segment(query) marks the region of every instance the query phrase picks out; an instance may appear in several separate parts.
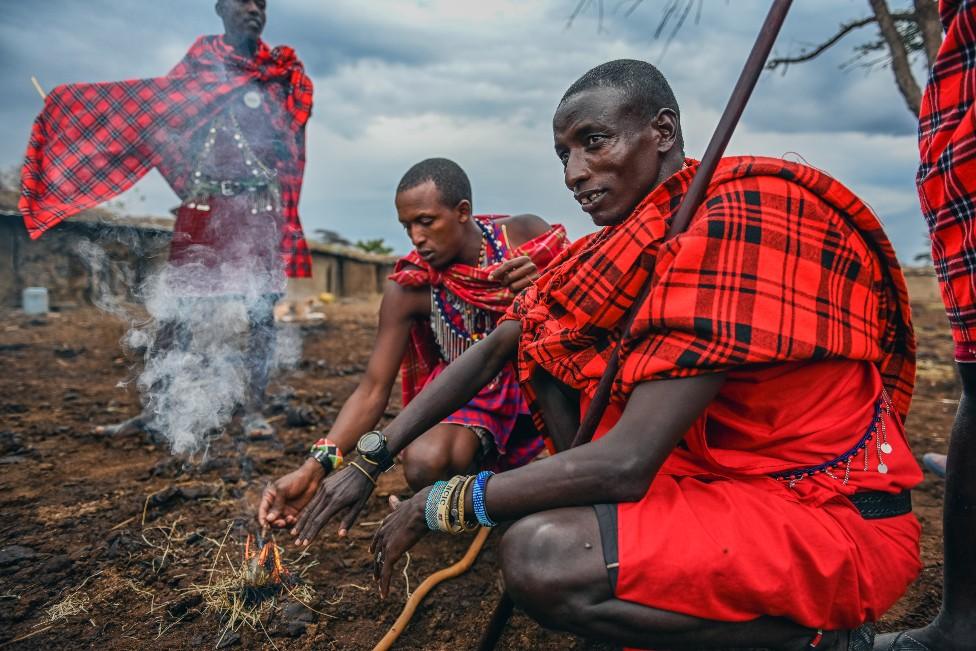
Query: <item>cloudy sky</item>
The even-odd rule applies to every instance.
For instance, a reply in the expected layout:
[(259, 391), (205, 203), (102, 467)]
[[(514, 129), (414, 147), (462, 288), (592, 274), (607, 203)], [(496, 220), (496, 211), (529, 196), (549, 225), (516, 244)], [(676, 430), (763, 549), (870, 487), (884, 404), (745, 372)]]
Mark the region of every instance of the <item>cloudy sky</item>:
[[(562, 184), (561, 168), (552, 150), (551, 116), (561, 94), (585, 70), (612, 58), (642, 58), (658, 65), (670, 79), (680, 104), (688, 154), (700, 157), (769, 5), (766, 0), (706, 0), (699, 24), (688, 23), (669, 48), (653, 36), (666, 0), (647, 0), (628, 18), (612, 9), (631, 2), (604, 0), (608, 11), (600, 31), (594, 10), (581, 15), (569, 30), (565, 26), (577, 0), (268, 0), (267, 42), (294, 46), (315, 83), (315, 107), (308, 134), (308, 164), (300, 213), (308, 232), (327, 227), (351, 239), (383, 237), (401, 253), (410, 247), (394, 216), (393, 191), (401, 175), (414, 161), (441, 155), (458, 161), (471, 176), (476, 212), (531, 212), (565, 224), (574, 238), (593, 229)], [(843, 72), (839, 67), (866, 33), (846, 40), (832, 53), (782, 74), (764, 74), (728, 152), (786, 156), (823, 168), (856, 191), (876, 209), (905, 262), (927, 247), (913, 183), (917, 154), (914, 121), (896, 90), (890, 70)], [(31, 122), (42, 105), (28, 78), (35, 74), (45, 87), (76, 81), (98, 81), (162, 75), (180, 58), (196, 35), (221, 31), (210, 1), (39, 0), (7, 3), (0, 33), (2, 100), (0, 104), (0, 169), (20, 165)], [(775, 51), (784, 55), (833, 33), (838, 23), (868, 14), (864, 0), (818, 0), (795, 3)], [(154, 172), (124, 198), (127, 211), (140, 214), (164, 214), (176, 198)]]

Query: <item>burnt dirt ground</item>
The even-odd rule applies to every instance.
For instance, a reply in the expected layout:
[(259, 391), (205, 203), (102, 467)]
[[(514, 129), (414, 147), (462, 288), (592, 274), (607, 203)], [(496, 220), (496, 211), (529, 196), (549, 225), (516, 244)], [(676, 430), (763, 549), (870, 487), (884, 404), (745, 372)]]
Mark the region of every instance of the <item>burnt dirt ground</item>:
[[(124, 325), (92, 309), (76, 309), (33, 319), (16, 312), (0, 312), (0, 630), (0, 648), (186, 649), (191, 648), (303, 649), (371, 649), (397, 617), (405, 601), (405, 575), (397, 573), (390, 598), (382, 602), (373, 588), (367, 545), (377, 523), (387, 512), (385, 496), (409, 494), (400, 474), (385, 475), (367, 510), (346, 541), (330, 535), (314, 543), (309, 554), (299, 559), (291, 544), (283, 544), (287, 565), (315, 591), (305, 606), (288, 597), (254, 629), (244, 626), (232, 632), (193, 587), (206, 585), (212, 571), (230, 571), (228, 561), (240, 562), (246, 533), (254, 531), (255, 504), (266, 481), (299, 465), (310, 442), (326, 430), (363, 371), (375, 331), (375, 302), (330, 305), (325, 323), (302, 327), (305, 348), (300, 364), (273, 381), (266, 413), (279, 429), (279, 442), (242, 443), (234, 426), (213, 441), (208, 456), (189, 464), (139, 437), (108, 439), (91, 434), (95, 425), (117, 421), (138, 411), (135, 388), (117, 388), (119, 381), (133, 378), (139, 365), (122, 354), (119, 343)], [(500, 533), (494, 532), (472, 571), (433, 590), (394, 647), (400, 649), (461, 649), (474, 647), (501, 590), (495, 562)], [(917, 456), (930, 449), (944, 451), (958, 395), (951, 359), (951, 344), (940, 304), (913, 305), (919, 342), (919, 379), (908, 429)], [(902, 600), (883, 618), (882, 629), (923, 624), (937, 611), (941, 592), (941, 482), (928, 475), (915, 494), (915, 511), (923, 525), (923, 573)], [(430, 535), (413, 550), (406, 573), (412, 590), (430, 573), (460, 558), (472, 539)], [(517, 613), (498, 648), (504, 649), (605, 649), (571, 636), (546, 631)], [(385, 416), (396, 415), (398, 399)]]

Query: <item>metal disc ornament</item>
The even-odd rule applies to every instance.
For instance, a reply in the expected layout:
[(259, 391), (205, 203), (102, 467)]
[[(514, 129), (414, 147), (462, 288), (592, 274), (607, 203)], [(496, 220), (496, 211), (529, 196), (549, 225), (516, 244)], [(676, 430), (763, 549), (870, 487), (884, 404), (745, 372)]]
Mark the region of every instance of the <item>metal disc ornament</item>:
[(262, 101), (260, 94), (256, 91), (252, 90), (245, 93), (243, 97), (243, 102), (248, 108), (255, 109), (261, 105)]
[(885, 454), (891, 454), (893, 449), (889, 442), (884, 442), (881, 446), (881, 451)]
[(883, 463), (880, 463), (877, 469), (879, 473), (883, 474), (887, 474), (889, 469), (887, 465)]

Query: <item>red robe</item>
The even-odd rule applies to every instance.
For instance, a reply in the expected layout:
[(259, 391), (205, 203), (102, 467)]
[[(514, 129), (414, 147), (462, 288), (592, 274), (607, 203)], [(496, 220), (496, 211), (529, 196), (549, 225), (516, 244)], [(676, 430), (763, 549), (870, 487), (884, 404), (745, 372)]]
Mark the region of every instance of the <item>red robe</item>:
[(270, 48), (262, 42), (251, 59), (239, 55), (219, 36), (201, 36), (193, 45), (182, 61), (165, 77), (117, 82), (72, 84), (55, 87), (47, 97), (44, 108), (33, 125), (22, 174), (22, 195), (19, 205), (31, 238), (35, 239), (66, 218), (111, 199), (128, 190), (154, 166), (182, 199), (191, 188), (190, 166), (196, 152), (191, 150), (191, 141), (230, 101), (239, 101), (249, 83), (260, 82), (283, 108), (283, 119), (272, 126), (280, 132), (286, 154), (274, 163), (281, 189), (281, 212), (285, 222), (280, 246), (287, 274), (293, 277), (311, 276), (311, 260), (297, 211), (305, 162), (305, 127), (312, 107), (312, 84), (291, 47)]
[[(764, 615), (782, 616), (809, 627), (850, 628), (881, 616), (919, 572), (917, 520), (911, 515), (865, 520), (845, 496), (858, 491), (902, 492), (922, 478), (900, 426), (910, 404), (914, 375), (914, 342), (904, 281), (892, 248), (872, 212), (848, 190), (816, 169), (775, 159), (736, 157), (721, 160), (704, 202), (686, 232), (662, 246), (667, 224), (697, 169), (695, 160), (651, 192), (628, 219), (573, 244), (513, 306), (506, 318), (520, 318), (523, 332), (519, 350), (519, 377), (526, 382), (538, 365), (591, 398), (619, 333), (615, 328), (650, 271), (653, 287), (626, 339), (612, 402), (598, 434), (615, 424), (633, 388), (642, 382), (720, 372), (728, 376), (718, 396), (667, 460), (641, 501), (617, 505), (620, 572), (616, 596), (652, 607), (721, 621), (745, 621)], [(837, 479), (821, 471), (795, 482), (774, 475), (824, 465)], [(888, 395), (893, 406), (883, 428), (873, 429), (876, 407)], [(843, 481), (848, 458), (852, 472)]]

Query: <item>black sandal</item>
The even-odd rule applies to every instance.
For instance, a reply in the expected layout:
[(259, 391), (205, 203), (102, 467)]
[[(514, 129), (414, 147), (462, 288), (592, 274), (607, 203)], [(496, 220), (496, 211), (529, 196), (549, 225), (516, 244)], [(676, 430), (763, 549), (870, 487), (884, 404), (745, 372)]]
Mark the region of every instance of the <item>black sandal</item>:
[(868, 623), (850, 631), (849, 636), (848, 651), (872, 651), (874, 644), (876, 632), (874, 626)]

